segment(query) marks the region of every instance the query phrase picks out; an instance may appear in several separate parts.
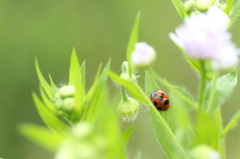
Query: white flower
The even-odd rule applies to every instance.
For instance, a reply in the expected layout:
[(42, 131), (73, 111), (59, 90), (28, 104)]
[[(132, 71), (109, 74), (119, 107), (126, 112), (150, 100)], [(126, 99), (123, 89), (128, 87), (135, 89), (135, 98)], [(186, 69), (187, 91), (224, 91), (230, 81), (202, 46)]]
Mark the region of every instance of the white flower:
[(142, 67), (149, 66), (153, 61), (156, 57), (156, 54), (154, 49), (146, 43), (144, 42), (139, 42), (135, 44), (135, 49), (132, 53), (132, 61), (133, 65), (135, 65), (137, 67)]
[(212, 61), (212, 65), (214, 70), (230, 70), (234, 68), (238, 63), (239, 59), (238, 61), (239, 50), (233, 45), (228, 45), (224, 47), (221, 51)]
[[(201, 13), (197, 14), (185, 19), (185, 23), (176, 29), (176, 34), (170, 33), (170, 37), (178, 46), (182, 48), (187, 55), (193, 58), (201, 60), (213, 60), (215, 64), (214, 65), (219, 68), (231, 67), (235, 66), (238, 62), (237, 54), (237, 50), (231, 40), (231, 34), (227, 30), (229, 26), (230, 20), (228, 16), (219, 8), (215, 6), (211, 6), (206, 13)], [(232, 63), (232, 65), (229, 64)]]

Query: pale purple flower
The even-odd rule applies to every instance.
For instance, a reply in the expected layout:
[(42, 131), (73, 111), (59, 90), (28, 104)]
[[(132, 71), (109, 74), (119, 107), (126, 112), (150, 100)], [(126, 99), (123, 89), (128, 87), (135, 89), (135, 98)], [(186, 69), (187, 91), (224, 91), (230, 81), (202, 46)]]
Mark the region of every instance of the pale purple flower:
[[(215, 6), (210, 7), (206, 13), (201, 13), (197, 14), (185, 19), (184, 23), (176, 29), (176, 33), (170, 33), (170, 38), (190, 57), (201, 60), (207, 60), (209, 59), (214, 61), (216, 69), (221, 69), (225, 67), (229, 68), (236, 65), (238, 62), (237, 50), (231, 40), (231, 34), (227, 30), (229, 26), (230, 20), (228, 16), (219, 8)], [(232, 59), (233, 65), (230, 65)]]
[(138, 67), (142, 67), (149, 66), (153, 61), (156, 57), (156, 54), (154, 49), (146, 43), (144, 42), (139, 42), (135, 44), (135, 49), (132, 53), (132, 62), (134, 66)]

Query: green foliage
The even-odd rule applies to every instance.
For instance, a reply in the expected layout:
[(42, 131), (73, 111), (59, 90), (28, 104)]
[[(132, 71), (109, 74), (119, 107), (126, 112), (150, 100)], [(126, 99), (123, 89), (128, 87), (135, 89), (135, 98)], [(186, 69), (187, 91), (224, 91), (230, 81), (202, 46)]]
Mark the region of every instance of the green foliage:
[(233, 71), (219, 78), (215, 81), (211, 81), (208, 85), (205, 92), (205, 108), (206, 108), (208, 112), (212, 113), (218, 107), (231, 95), (231, 93), (236, 85), (237, 83), (237, 74), (236, 70), (233, 70)]
[(240, 0), (238, 0), (233, 7), (231, 11), (230, 16), (231, 17), (234, 19), (235, 19), (239, 16), (240, 12)]
[(229, 15), (230, 12), (233, 6), (234, 0), (227, 0), (225, 4), (227, 5), (225, 9), (224, 10), (225, 13)]
[(183, 19), (188, 16), (187, 12), (185, 10), (183, 2), (180, 0), (172, 0), (172, 2), (178, 13), (181, 17)]
[(60, 135), (56, 134), (53, 133), (46, 128), (44, 127), (31, 124), (22, 124), (24, 125), (20, 125), (19, 130), (20, 133), (24, 136), (30, 140), (43, 147), (53, 152), (55, 152), (59, 147), (59, 146), (64, 139), (64, 137)]
[(134, 66), (132, 64), (132, 53), (134, 49), (136, 42), (137, 44), (138, 38), (138, 32), (140, 20), (140, 15), (141, 15), (140, 11), (137, 15), (132, 31), (130, 37), (128, 44), (127, 50), (127, 54), (126, 56), (129, 66), (129, 77), (131, 77), (131, 76), (134, 71)]

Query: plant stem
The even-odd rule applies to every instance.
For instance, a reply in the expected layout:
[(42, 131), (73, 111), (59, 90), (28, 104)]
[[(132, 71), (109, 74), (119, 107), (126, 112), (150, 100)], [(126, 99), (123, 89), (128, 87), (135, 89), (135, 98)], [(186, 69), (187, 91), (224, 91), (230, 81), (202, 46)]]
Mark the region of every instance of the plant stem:
[(208, 103), (207, 108), (207, 112), (210, 112), (212, 108), (214, 103), (212, 102), (214, 102), (214, 98), (216, 87), (217, 80), (218, 74), (216, 73), (213, 78), (211, 91), (210, 94)]
[(206, 77), (205, 62), (206, 61), (202, 60), (200, 62), (200, 69), (201, 73), (200, 71), (201, 78), (200, 82), (199, 95), (199, 102), (198, 100), (199, 105), (199, 109), (200, 109), (202, 108), (203, 98), (205, 86), (206, 82), (205, 83)]
[(128, 101), (128, 97), (127, 97), (125, 88), (122, 86), (121, 87), (121, 91), (122, 99), (125, 103), (126, 102)]

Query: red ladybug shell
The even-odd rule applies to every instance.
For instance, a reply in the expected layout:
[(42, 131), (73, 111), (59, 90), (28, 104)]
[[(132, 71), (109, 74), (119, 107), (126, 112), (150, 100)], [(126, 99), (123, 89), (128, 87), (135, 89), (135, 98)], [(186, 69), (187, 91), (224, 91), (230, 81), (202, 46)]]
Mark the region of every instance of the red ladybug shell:
[(163, 111), (167, 110), (169, 108), (170, 104), (169, 98), (163, 91), (157, 90), (158, 91), (153, 91), (150, 96), (150, 99), (151, 101), (158, 110)]

